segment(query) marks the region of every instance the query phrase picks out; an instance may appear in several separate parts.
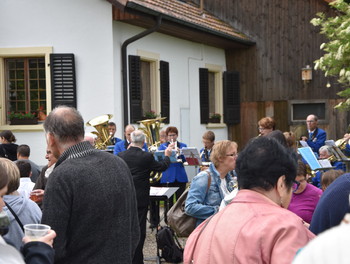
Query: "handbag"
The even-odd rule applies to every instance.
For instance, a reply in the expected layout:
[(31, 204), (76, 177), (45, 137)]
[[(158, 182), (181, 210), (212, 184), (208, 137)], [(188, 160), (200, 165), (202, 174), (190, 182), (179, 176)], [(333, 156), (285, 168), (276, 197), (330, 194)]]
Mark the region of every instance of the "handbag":
[[(195, 229), (197, 220), (195, 217), (190, 216), (185, 213), (185, 204), (190, 187), (188, 187), (176, 202), (170, 209), (167, 214), (168, 225), (174, 230), (177, 236), (182, 237), (188, 237), (192, 232)], [(208, 175), (208, 182), (207, 193), (211, 183), (211, 179), (210, 172), (206, 171)]]

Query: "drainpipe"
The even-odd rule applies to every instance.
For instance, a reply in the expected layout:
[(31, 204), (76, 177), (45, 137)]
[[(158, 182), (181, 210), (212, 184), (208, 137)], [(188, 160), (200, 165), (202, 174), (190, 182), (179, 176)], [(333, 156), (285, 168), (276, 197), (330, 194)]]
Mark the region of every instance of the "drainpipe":
[(122, 52), (122, 61), (123, 91), (123, 100), (124, 122), (124, 128), (128, 123), (129, 125), (129, 115), (128, 111), (129, 107), (128, 93), (128, 89), (127, 72), (128, 72), (127, 65), (127, 46), (131, 43), (148, 35), (158, 30), (161, 24), (162, 20), (162, 15), (157, 16), (157, 21), (156, 23), (153, 27), (146, 30), (128, 39), (123, 42), (121, 50)]

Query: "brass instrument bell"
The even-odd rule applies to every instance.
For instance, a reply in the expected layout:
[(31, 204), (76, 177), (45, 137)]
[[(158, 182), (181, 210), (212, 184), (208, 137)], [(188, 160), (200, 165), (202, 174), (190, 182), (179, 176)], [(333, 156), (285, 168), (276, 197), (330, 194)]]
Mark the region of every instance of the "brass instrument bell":
[[(149, 119), (138, 121), (143, 127), (138, 128), (142, 130), (146, 137), (148, 146), (149, 152), (154, 153), (158, 148), (160, 144), (160, 132), (162, 121), (167, 118), (165, 117), (159, 117), (161, 118)], [(153, 172), (153, 170), (150, 174), (150, 182), (151, 184), (156, 182), (160, 180), (162, 176), (162, 172)]]
[(95, 142), (95, 148), (103, 150), (107, 148), (108, 145), (112, 145), (112, 143), (110, 140), (112, 136), (109, 132), (108, 128), (108, 124), (109, 120), (114, 116), (111, 114), (106, 114), (99, 116), (92, 119), (86, 123), (86, 126), (90, 126), (94, 127), (97, 131), (90, 132), (98, 136)]

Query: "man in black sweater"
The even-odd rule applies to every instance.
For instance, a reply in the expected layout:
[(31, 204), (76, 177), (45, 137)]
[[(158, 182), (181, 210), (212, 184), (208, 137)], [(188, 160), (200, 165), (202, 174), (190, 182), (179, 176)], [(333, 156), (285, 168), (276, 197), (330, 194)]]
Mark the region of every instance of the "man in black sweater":
[(127, 164), (131, 172), (135, 188), (137, 200), (139, 223), (141, 234), (140, 240), (135, 253), (132, 263), (135, 264), (143, 264), (143, 247), (146, 234), (146, 223), (149, 200), (150, 182), (149, 183), (151, 171), (163, 171), (167, 169), (170, 163), (170, 158), (174, 144), (169, 145), (165, 152), (165, 157), (163, 161), (159, 162), (155, 160), (153, 154), (142, 150), (142, 148), (145, 142), (145, 136), (141, 130), (137, 130), (131, 133), (131, 144), (128, 150), (121, 152), (118, 154)]
[(126, 164), (118, 157), (93, 148), (89, 142), (84, 141), (84, 122), (82, 116), (75, 108), (61, 106), (54, 109), (45, 120), (44, 126), (48, 147), (57, 159), (56, 165), (47, 182), (44, 197), (42, 223), (50, 225), (58, 234), (54, 244), (56, 254), (54, 263), (131, 263), (134, 252), (139, 239), (139, 228), (137, 217), (136, 197), (130, 172)]

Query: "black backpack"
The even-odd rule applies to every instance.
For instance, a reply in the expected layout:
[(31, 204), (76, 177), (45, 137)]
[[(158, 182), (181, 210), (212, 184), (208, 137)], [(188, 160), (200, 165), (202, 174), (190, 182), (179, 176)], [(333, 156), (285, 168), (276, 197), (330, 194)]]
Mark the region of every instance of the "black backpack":
[(165, 259), (165, 261), (173, 263), (179, 263), (183, 261), (183, 249), (176, 237), (173, 230), (169, 227), (167, 226), (163, 226), (165, 227), (159, 227), (159, 228), (156, 235), (156, 239), (158, 248), (161, 250), (161, 257)]

